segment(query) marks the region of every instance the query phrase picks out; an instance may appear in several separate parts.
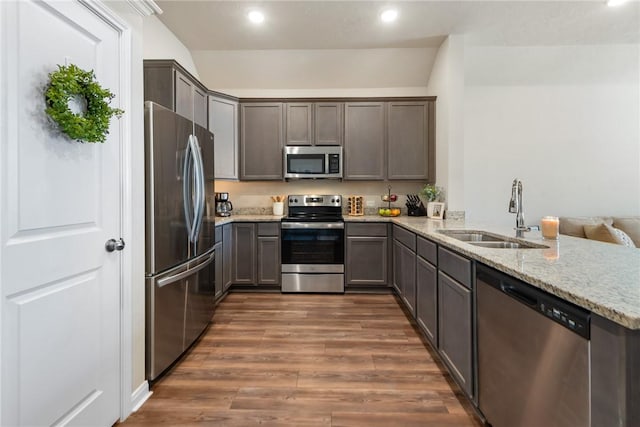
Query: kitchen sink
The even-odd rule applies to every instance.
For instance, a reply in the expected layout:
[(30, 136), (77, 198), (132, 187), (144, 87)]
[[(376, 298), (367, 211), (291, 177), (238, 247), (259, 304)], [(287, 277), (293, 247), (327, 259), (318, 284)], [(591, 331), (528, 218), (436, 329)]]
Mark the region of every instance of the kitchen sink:
[(438, 232), (447, 236), (464, 242), (479, 247), (502, 249), (543, 249), (548, 248), (547, 246), (507, 237), (483, 231), (475, 230), (439, 230)]
[(547, 246), (526, 242), (498, 241), (480, 241), (478, 242), (467, 242), (470, 244), (475, 246), (488, 248), (509, 249), (541, 249), (548, 248)]
[(502, 236), (482, 231), (470, 230), (439, 230), (438, 232), (445, 235), (453, 238), (459, 240), (466, 242), (500, 242), (507, 241), (507, 238)]

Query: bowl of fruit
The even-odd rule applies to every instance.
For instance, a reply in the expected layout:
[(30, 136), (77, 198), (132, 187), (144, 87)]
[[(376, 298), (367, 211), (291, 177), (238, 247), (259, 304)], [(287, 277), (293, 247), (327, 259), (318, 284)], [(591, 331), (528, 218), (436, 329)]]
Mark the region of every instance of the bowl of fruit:
[(386, 208), (382, 207), (378, 209), (378, 213), (380, 216), (389, 217), (395, 217), (400, 215), (402, 211), (398, 208)]

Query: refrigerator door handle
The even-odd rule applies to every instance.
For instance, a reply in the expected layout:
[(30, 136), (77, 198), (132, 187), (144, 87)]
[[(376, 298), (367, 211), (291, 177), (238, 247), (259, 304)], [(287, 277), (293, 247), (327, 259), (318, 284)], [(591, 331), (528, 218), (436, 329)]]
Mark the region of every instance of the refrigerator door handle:
[(197, 194), (196, 203), (194, 208), (195, 212), (194, 225), (194, 238), (193, 242), (197, 241), (200, 231), (202, 225), (205, 208), (205, 186), (204, 167), (201, 150), (197, 136), (193, 135), (194, 143), (194, 162), (195, 166), (196, 193)]
[(167, 285), (183, 279), (207, 267), (215, 258), (215, 252), (213, 252), (208, 256), (206, 257), (204, 261), (194, 267), (188, 269), (174, 275), (169, 276), (161, 279), (156, 282), (158, 288), (160, 288)]
[(186, 224), (190, 240), (193, 232), (193, 217), (192, 192), (192, 185), (193, 181), (192, 174), (193, 165), (192, 156), (192, 135), (189, 135), (183, 164), (183, 206)]
[(201, 185), (199, 177), (200, 173), (199, 168), (199, 164), (197, 160), (197, 143), (194, 135), (189, 135), (189, 148), (190, 154), (189, 158), (190, 162), (189, 172), (191, 172), (189, 177), (190, 187), (192, 183), (194, 193), (193, 196), (190, 190), (185, 200), (185, 204), (190, 204), (189, 211), (192, 216), (188, 221), (189, 235), (189, 242), (196, 242), (198, 237), (197, 232), (199, 227), (197, 225), (200, 215), (198, 206), (201, 191), (200, 187)]

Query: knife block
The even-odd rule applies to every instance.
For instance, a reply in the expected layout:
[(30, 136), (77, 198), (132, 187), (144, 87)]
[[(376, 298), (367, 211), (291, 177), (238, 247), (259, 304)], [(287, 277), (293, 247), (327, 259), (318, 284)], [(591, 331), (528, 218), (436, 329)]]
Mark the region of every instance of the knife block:
[(426, 216), (427, 214), (426, 210), (422, 202), (420, 204), (416, 206), (408, 207), (408, 216)]

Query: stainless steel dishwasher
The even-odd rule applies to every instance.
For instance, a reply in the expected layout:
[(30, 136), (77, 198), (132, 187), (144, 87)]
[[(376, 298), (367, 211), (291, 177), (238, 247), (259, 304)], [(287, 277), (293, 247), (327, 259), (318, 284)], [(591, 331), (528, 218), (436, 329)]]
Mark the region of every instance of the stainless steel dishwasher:
[(478, 392), (479, 409), (493, 427), (540, 426), (566, 427), (590, 426), (589, 340), (590, 328), (590, 313), (585, 310), (511, 277), (483, 265), (478, 265), (476, 273), (477, 310)]

